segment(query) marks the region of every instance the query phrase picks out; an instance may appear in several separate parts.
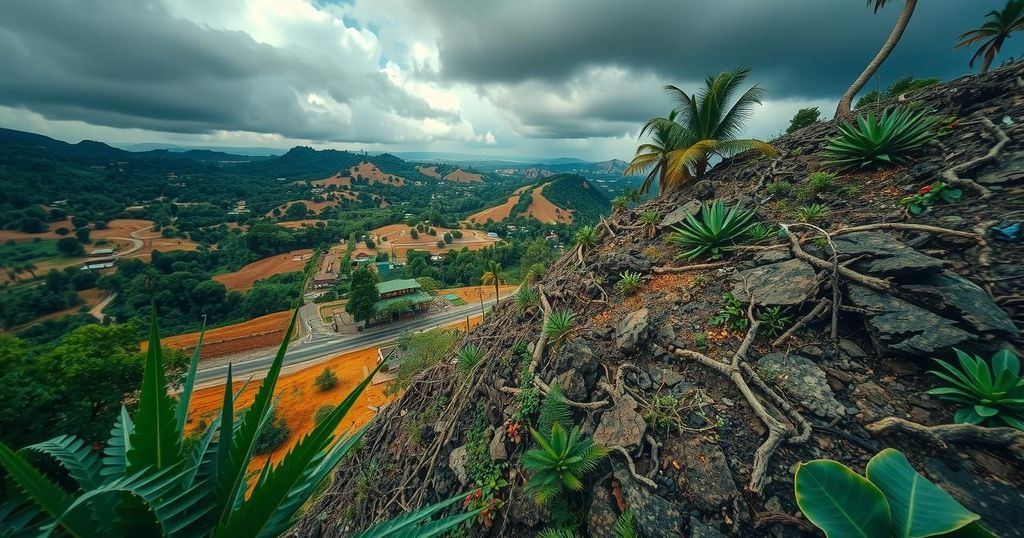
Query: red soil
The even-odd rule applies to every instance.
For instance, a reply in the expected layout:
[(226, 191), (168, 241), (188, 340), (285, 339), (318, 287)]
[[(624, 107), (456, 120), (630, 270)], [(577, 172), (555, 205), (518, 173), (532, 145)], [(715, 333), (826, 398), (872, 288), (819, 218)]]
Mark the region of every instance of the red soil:
[[(292, 311), (283, 311), (263, 316), (241, 323), (208, 330), (204, 337), (201, 359), (223, 356), (279, 345), (283, 338), (292, 315)], [(189, 333), (161, 339), (162, 345), (191, 352), (199, 340), (199, 333)], [(149, 346), (145, 340), (141, 345), (144, 352)]]
[(312, 249), (302, 249), (265, 258), (249, 264), (237, 271), (214, 276), (213, 280), (223, 283), (228, 289), (242, 291), (250, 289), (256, 281), (277, 274), (303, 270), (305, 264), (312, 254)]
[(456, 169), (445, 176), (445, 181), (460, 182), (483, 182), (483, 176), (479, 174), (467, 172), (461, 169)]

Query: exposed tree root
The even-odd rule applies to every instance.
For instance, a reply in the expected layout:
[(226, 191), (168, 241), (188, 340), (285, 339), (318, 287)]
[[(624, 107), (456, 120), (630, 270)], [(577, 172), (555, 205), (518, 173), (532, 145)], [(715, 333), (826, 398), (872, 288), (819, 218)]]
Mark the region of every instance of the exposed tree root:
[(799, 320), (771, 343), (773, 347), (777, 347), (794, 334), (802, 327), (820, 317), (825, 310), (832, 304), (830, 300), (823, 297), (809, 313)]
[(942, 175), (948, 184), (970, 188), (978, 192), (981, 198), (985, 199), (992, 196), (992, 192), (987, 188), (970, 179), (963, 178), (959, 175), (982, 165), (996, 160), (1003, 149), (1009, 141), (1009, 138), (1003, 130), (986, 117), (982, 116), (978, 120), (989, 129), (998, 141), (985, 155), (954, 166), (945, 170)]
[(628, 469), (633, 478), (647, 486), (653, 489), (657, 489), (657, 484), (649, 478), (640, 474), (636, 470), (635, 465), (631, 456), (627, 450), (621, 446), (609, 447), (609, 451), (616, 451), (624, 456)]
[(919, 437), (945, 448), (951, 443), (976, 443), (1005, 449), (1020, 461), (1024, 461), (1024, 432), (1016, 429), (1007, 427), (991, 428), (968, 424), (946, 424), (934, 426), (928, 426), (895, 417), (887, 417), (865, 426), (866, 430), (875, 435), (883, 435), (893, 433), (902, 433)]
[(836, 269), (835, 264), (829, 262), (808, 253), (801, 248), (799, 239), (784, 225), (780, 225), (785, 231), (789, 239), (792, 253), (798, 258), (820, 269), (833, 269), (837, 270), (838, 274), (848, 279), (879, 291), (887, 291), (891, 286), (889, 281), (873, 277), (859, 273), (841, 265)]
[(830, 232), (833, 237), (846, 234), (864, 231), (881, 230), (899, 230), (916, 231), (948, 235), (977, 240), (979, 236), (975, 233), (967, 232), (934, 226), (929, 225), (906, 223), (894, 223), (879, 223), (848, 227), (845, 227), (835, 231)]
[(676, 267), (661, 266), (652, 268), (652, 272), (656, 274), (672, 274), (701, 270), (722, 268), (730, 265), (730, 262), (713, 262), (715, 263), (696, 264), (684, 266)]

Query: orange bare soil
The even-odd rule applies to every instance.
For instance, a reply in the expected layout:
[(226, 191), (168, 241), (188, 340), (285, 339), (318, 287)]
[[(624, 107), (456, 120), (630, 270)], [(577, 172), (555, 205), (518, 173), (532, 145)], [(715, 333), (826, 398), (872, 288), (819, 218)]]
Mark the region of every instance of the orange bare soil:
[(531, 203), (525, 214), (542, 222), (572, 223), (573, 219), (571, 210), (568, 210), (558, 207), (543, 196), (543, 190), (546, 184), (532, 191), (532, 198)]
[[(207, 330), (204, 338), (200, 359), (205, 359), (234, 354), (279, 345), (284, 336), (292, 315), (292, 311), (283, 311), (259, 317), (242, 323)], [(163, 345), (191, 352), (198, 342), (199, 332), (167, 337), (160, 340)], [(144, 351), (148, 348), (148, 342), (144, 341), (141, 346)]]
[(447, 181), (458, 182), (483, 182), (483, 176), (475, 173), (467, 172), (461, 169), (456, 169), (448, 174), (443, 178)]
[[(493, 302), (495, 295), (495, 290), (493, 285), (475, 286), (456, 288), (451, 288), (438, 290), (437, 296), (442, 297), (447, 294), (455, 294), (468, 303), (479, 303), (482, 294), (484, 303)], [(514, 285), (503, 285), (499, 287), (501, 295), (506, 295), (514, 291), (518, 287)]]
[(411, 235), (412, 228), (404, 224), (394, 224), (375, 229), (370, 232), (376, 243), (376, 249), (372, 250), (364, 248), (357, 249), (355, 253), (362, 252), (372, 255), (378, 251), (385, 252), (391, 255), (393, 251), (398, 257), (404, 257), (408, 250), (427, 251), (434, 254), (465, 248), (472, 250), (479, 250), (499, 242), (498, 238), (488, 237), (484, 231), (476, 230), (461, 230), (463, 238), (453, 239), (453, 242), (442, 247), (437, 246), (438, 240), (442, 240), (445, 233), (452, 233), (452, 229), (440, 227), (433, 227), (437, 235), (430, 235), (426, 233), (418, 233), (418, 238), (413, 239)]
[(46, 320), (55, 319), (59, 319), (67, 315), (73, 315), (79, 312), (83, 305), (92, 308), (104, 300), (107, 296), (106, 292), (95, 288), (94, 289), (84, 290), (77, 292), (83, 302), (70, 308), (47, 314), (38, 317), (27, 323), (12, 329), (14, 331), (19, 331)]
[[(319, 213), (319, 211), (327, 207), (335, 206), (339, 205), (338, 196), (335, 196), (335, 199), (328, 200), (320, 202), (315, 202), (308, 200), (296, 200), (288, 202), (277, 207), (283, 215), (289, 206), (295, 203), (302, 203), (311, 213)], [(273, 210), (271, 210), (264, 216), (273, 217)], [(334, 193), (336, 195), (343, 193)]]
[(278, 222), (277, 224), (282, 227), (293, 229), (297, 229), (301, 228), (305, 226), (314, 226), (320, 223), (326, 223), (326, 220), (318, 219), (306, 219), (304, 220), (290, 221), (286, 221)]
[[(285, 420), (290, 430), (289, 440), (268, 456), (274, 464), (280, 461), (291, 447), (315, 426), (314, 417), (319, 406), (339, 404), (376, 364), (378, 348), (370, 348), (339, 355), (322, 363), (295, 372), (282, 375), (277, 384), (276, 396), (281, 396), (275, 408), (278, 416)], [(223, 400), (223, 385), (196, 390), (191, 399), (189, 422), (186, 429), (191, 431), (202, 421), (208, 424), (220, 411)], [(384, 392), (386, 384), (368, 386), (348, 414), (336, 433), (364, 425), (376, 414), (369, 406), (381, 406), (388, 402)], [(330, 368), (338, 378), (338, 385), (329, 391), (319, 392), (313, 384), (314, 380), (325, 368)], [(243, 409), (251, 404), (260, 385), (259, 381), (253, 380), (236, 401), (236, 409)], [(259, 469), (265, 464), (267, 455), (259, 455), (253, 458), (251, 469)], [(234, 383), (234, 390), (239, 390), (245, 381)]]
[(467, 221), (473, 223), (484, 224), (489, 220), (496, 222), (503, 220), (509, 217), (512, 210), (518, 202), (521, 194), (529, 188), (529, 186), (525, 186), (514, 191), (513, 195), (509, 197), (507, 201), (501, 205), (486, 209), (479, 212), (468, 217)]
[(440, 175), (437, 171), (437, 166), (424, 167), (426, 166), (416, 166), (417, 171), (426, 176), (441, 179)]
[[(115, 219), (108, 222), (108, 228), (101, 230), (93, 229), (90, 235), (92, 239), (128, 238), (132, 232), (152, 226), (152, 221), (141, 219)], [(47, 223), (49, 227), (48, 231), (40, 233), (28, 233), (17, 230), (0, 230), (0, 241), (13, 240), (17, 242), (30, 241), (37, 238), (42, 239), (58, 239), (62, 237), (56, 233), (57, 229), (63, 227), (69, 230), (68, 236), (73, 237), (74, 228), (69, 218), (63, 221)], [(154, 235), (159, 236), (159, 231)]]
[(265, 258), (249, 264), (237, 271), (214, 276), (213, 280), (223, 283), (230, 290), (244, 291), (252, 288), (256, 281), (277, 274), (303, 270), (305, 264), (312, 255), (312, 249), (302, 249)]
[(351, 186), (351, 178), (343, 175), (339, 172), (332, 176), (321, 180), (316, 180), (311, 182), (314, 186), (325, 187), (332, 186), (347, 187)]
[(348, 171), (347, 176), (353, 177), (357, 174), (366, 179), (369, 184), (380, 183), (388, 184), (399, 187), (404, 186), (406, 182), (405, 178), (389, 174), (384, 173), (372, 163), (368, 162), (363, 162), (358, 165), (351, 167)]

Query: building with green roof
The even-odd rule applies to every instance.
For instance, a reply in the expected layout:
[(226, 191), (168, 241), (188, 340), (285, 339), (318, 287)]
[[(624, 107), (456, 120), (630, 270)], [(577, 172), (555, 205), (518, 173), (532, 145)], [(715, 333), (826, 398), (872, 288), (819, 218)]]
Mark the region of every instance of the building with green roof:
[(435, 298), (422, 290), (422, 286), (414, 279), (398, 279), (378, 283), (377, 287), (380, 299), (374, 306), (378, 318), (388, 316), (395, 318), (404, 314), (425, 311), (430, 302)]

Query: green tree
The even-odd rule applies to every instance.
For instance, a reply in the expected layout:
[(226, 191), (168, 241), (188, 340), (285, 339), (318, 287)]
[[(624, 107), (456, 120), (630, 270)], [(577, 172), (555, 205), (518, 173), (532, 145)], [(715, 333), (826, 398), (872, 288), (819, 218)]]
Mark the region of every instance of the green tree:
[(345, 307), (346, 311), (350, 314), (356, 322), (364, 321), (364, 327), (368, 326), (370, 321), (375, 316), (375, 305), (380, 299), (377, 287), (377, 275), (366, 267), (353, 272), (349, 292), (349, 297)]
[[(903, 34), (913, 14), (917, 4), (917, 0), (905, 0), (903, 8), (892, 31), (880, 50), (864, 70), (845, 92), (838, 103), (834, 117), (838, 119), (847, 116), (851, 113), (851, 107), (854, 98), (873, 76), (895, 48)], [(894, 0), (867, 0), (867, 5), (873, 7), (875, 13)]]
[(48, 227), (41, 219), (34, 217), (24, 217), (20, 223), (20, 230), (27, 233), (41, 233), (46, 231)]
[(712, 156), (725, 157), (751, 149), (766, 155), (773, 155), (777, 153), (768, 143), (755, 139), (737, 139), (746, 121), (750, 116), (755, 105), (760, 105), (764, 90), (755, 84), (733, 100), (734, 95), (748, 76), (750, 69), (742, 67), (733, 72), (725, 71), (715, 76), (708, 76), (697, 94), (691, 95), (673, 85), (666, 86), (666, 90), (677, 104), (668, 118), (653, 118), (644, 125), (640, 135), (651, 133), (656, 145), (644, 144), (638, 147), (637, 154), (625, 172), (629, 174), (651, 170), (641, 189), (644, 193), (650, 189), (656, 172), (660, 178), (661, 193), (672, 190), (691, 179), (701, 179), (708, 170)]
[(78, 240), (82, 243), (89, 243), (90, 239), (91, 229), (87, 227), (83, 227), (75, 230), (75, 235)]
[(300, 202), (289, 204), (284, 215), (285, 220), (301, 220), (307, 218), (309, 211), (305, 204)]
[(481, 278), (482, 285), (493, 285), (495, 289), (495, 301), (497, 305), (500, 299), (499, 292), (499, 285), (507, 282), (506, 275), (502, 272), (502, 268), (500, 264), (493, 260), (489, 260), (486, 265), (486, 269)]
[(1024, 0), (1008, 0), (1002, 11), (991, 11), (986, 16), (986, 21), (982, 26), (959, 35), (956, 48), (962, 48), (970, 45), (981, 44), (969, 62), (969, 66), (973, 68), (975, 62), (979, 57), (983, 58), (981, 72), (986, 73), (1005, 42), (1013, 32), (1018, 32), (1024, 30)]
[(811, 107), (799, 109), (792, 118), (789, 126), (786, 130), (786, 133), (790, 133), (811, 125), (819, 120), (820, 116), (820, 111), (818, 107)]
[(78, 256), (84, 254), (84, 249), (80, 241), (74, 237), (63, 237), (57, 241), (56, 247), (60, 253), (66, 256)]

